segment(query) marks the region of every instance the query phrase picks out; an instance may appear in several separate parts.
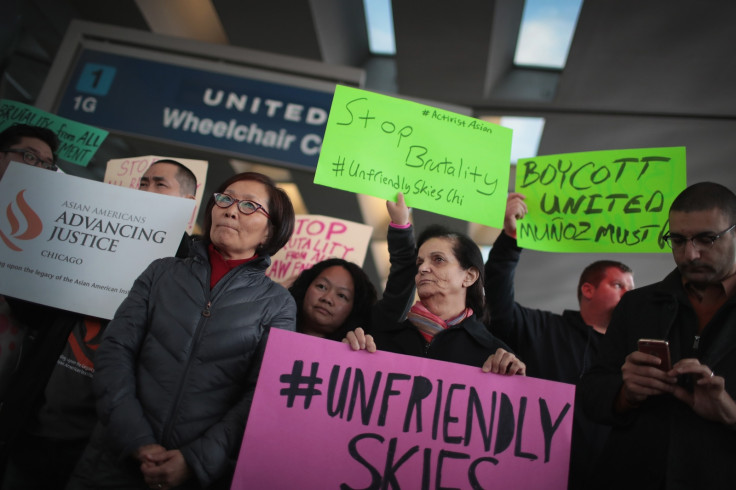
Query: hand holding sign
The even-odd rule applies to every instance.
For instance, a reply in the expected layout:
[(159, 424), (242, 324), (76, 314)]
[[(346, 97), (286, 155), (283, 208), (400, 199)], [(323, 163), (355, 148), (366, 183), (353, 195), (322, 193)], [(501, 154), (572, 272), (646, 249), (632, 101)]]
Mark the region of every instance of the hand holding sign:
[(366, 334), (363, 328), (359, 327), (354, 330), (348, 332), (342, 342), (348, 344), (353, 351), (365, 350), (370, 353), (376, 353), (377, 347), (371, 334)]
[(523, 362), (512, 353), (501, 348), (498, 348), (494, 354), (490, 355), (482, 367), (482, 371), (486, 373), (491, 373), (511, 375), (526, 375), (526, 364)]
[(516, 238), (517, 220), (522, 219), (528, 211), (527, 205), (525, 204), (524, 200), (526, 196), (520, 193), (510, 193), (507, 199), (506, 212), (504, 220), (504, 230), (508, 236)]
[(533, 378), (488, 374), (475, 367), (383, 352), (354, 352), (343, 344), (272, 328), (267, 345), (231, 488), (379, 488), (383, 485), (398, 488), (488, 488), (492, 487), (566, 489), (575, 386)]
[(559, 252), (669, 252), (661, 238), (667, 222), (669, 205), (686, 184), (685, 147), (601, 151), (543, 156), (519, 160), (517, 166), (516, 191), (525, 193), (529, 212), (517, 231), (519, 246), (535, 250)]
[(60, 173), (52, 172), (13, 162), (0, 183), (1, 206), (7, 210), (0, 218), (0, 293), (26, 300), (101, 318), (111, 318), (137, 277), (154, 259), (174, 255), (183, 230), (194, 205), (192, 200), (171, 198), (110, 185)]
[(402, 192), (399, 192), (395, 203), (391, 201), (386, 201), (387, 210), (391, 219), (391, 223), (401, 226), (405, 226), (409, 224), (410, 211), (405, 202), (404, 196)]

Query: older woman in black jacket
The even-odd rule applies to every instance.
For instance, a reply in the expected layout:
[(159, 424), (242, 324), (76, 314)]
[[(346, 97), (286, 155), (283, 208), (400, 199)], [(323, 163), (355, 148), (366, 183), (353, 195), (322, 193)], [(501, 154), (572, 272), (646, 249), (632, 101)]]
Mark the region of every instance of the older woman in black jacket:
[(368, 333), (374, 337), (368, 341), (360, 332), (350, 332), (347, 339), (354, 348), (377, 349), (480, 367), (485, 371), (504, 374), (525, 374), (526, 365), (513, 354), (505, 343), (493, 336), (477, 316), (483, 314), (484, 303), (483, 290), (483, 261), (481, 253), (476, 244), (464, 234), (452, 232), (440, 226), (431, 226), (420, 235), (417, 246), (415, 283), (419, 300), (410, 310), (406, 320), (402, 322), (377, 312), (373, 316)]
[(294, 227), (294, 212), (290, 200), (266, 175), (244, 172), (225, 181), (210, 199), (206, 209), (206, 238), (194, 244), (187, 259), (168, 258), (155, 261), (139, 277), (108, 327), (98, 351), (94, 381), (100, 422), (67, 488), (228, 488), (270, 327), (295, 330), (295, 303), (287, 291), (264, 276), (271, 256), (288, 241)]

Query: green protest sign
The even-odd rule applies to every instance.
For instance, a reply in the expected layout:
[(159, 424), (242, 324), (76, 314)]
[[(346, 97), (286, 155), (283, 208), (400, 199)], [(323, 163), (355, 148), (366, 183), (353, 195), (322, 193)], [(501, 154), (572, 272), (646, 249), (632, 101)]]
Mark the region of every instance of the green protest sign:
[(402, 192), (409, 206), (456, 218), (497, 227), (502, 227), (510, 169), (511, 130), (491, 123), (421, 104), (344, 86), (337, 86), (335, 92), (314, 179), (315, 183), (395, 201), (398, 192)]
[(56, 133), (60, 141), (60, 145), (57, 154), (58, 158), (67, 162), (83, 166), (87, 166), (92, 157), (108, 135), (107, 131), (58, 116), (25, 104), (8, 100), (0, 100), (0, 132), (13, 124), (27, 124), (46, 128)]
[(516, 169), (516, 191), (525, 195), (529, 214), (517, 222), (517, 238), (519, 246), (540, 251), (561, 252), (634, 253), (671, 252), (660, 237), (667, 231), (668, 211), (673, 200), (686, 186), (686, 147), (669, 147), (586, 152), (543, 156), (519, 160)]

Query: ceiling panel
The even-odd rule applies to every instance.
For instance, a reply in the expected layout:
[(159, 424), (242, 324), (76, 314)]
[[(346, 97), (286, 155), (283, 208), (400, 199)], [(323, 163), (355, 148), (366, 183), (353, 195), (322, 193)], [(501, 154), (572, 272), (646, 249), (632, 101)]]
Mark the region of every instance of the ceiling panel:
[(716, 116), (736, 116), (736, 30), (732, 27), (736, 16), (736, 2), (675, 0), (667, 1), (611, 0), (584, 2), (566, 68), (560, 82), (556, 103), (562, 107), (584, 111)]

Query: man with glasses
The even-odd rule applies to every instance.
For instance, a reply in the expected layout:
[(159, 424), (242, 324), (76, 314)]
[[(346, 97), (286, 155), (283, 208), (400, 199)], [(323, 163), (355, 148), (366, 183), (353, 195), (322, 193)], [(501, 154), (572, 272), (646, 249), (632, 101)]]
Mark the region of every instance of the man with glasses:
[[(671, 246), (676, 269), (660, 282), (631, 292), (624, 296), (615, 311), (592, 368), (585, 374), (579, 386), (579, 401), (588, 415), (602, 423), (610, 424), (612, 429), (598, 472), (599, 488), (732, 489), (736, 478), (736, 349), (736, 194), (720, 184), (705, 182), (692, 185), (677, 196), (669, 210), (669, 232), (662, 237)], [(672, 364), (671, 369), (663, 368), (661, 358), (636, 350), (641, 338), (667, 340)]]
[(15, 124), (0, 133), (0, 180), (12, 160), (51, 170), (57, 170), (55, 153), (58, 149), (59, 143), (57, 135), (49, 129), (23, 124)]
[[(56, 170), (55, 161), (55, 154), (59, 145), (59, 140), (56, 134), (50, 130), (36, 126), (21, 124), (15, 124), (0, 132), (0, 178), (1, 180), (11, 161), (22, 162), (31, 165)], [(13, 373), (14, 366), (20, 353), (20, 341), (23, 339), (19, 337), (17, 341), (7, 338), (3, 349), (0, 353), (0, 402), (4, 397), (4, 391)], [(4, 337), (9, 336), (13, 332), (22, 333), (22, 329), (17, 326), (15, 321), (4, 298), (0, 295), (0, 321), (9, 327), (3, 329)]]
[[(27, 334), (16, 345), (16, 352), (22, 351), (21, 359), (7, 357), (13, 364), (0, 369), (0, 378), (7, 381), (7, 393), (0, 388), (0, 488), (62, 488), (82, 452), (97, 421), (91, 382), (94, 371), (94, 353), (109, 321), (7, 297), (7, 303), (0, 303), (0, 320), (21, 324), (18, 330)], [(58, 142), (54, 133), (42, 128), (22, 125), (12, 127), (0, 134), (0, 163), (3, 173), (11, 160), (51, 169)], [(154, 163), (144, 175), (144, 190), (195, 199), (196, 179), (189, 169), (171, 159)], [(186, 257), (190, 238), (185, 232), (178, 253)], [(7, 349), (0, 352), (0, 358), (8, 354)], [(7, 310), (3, 319), (3, 307)]]
[[(83, 448), (95, 421), (94, 399), (89, 386), (92, 375), (92, 356), (101, 336), (106, 321), (11, 298), (0, 298), (0, 321), (11, 327), (2, 332), (18, 331), (21, 335), (11, 351), (9, 343), (4, 345), (0, 357), (0, 481), (1, 488), (57, 488), (62, 486)], [(50, 129), (17, 123), (0, 133), (0, 179), (5, 174), (11, 160), (54, 171), (59, 139)]]
[[(83, 427), (95, 421), (93, 400), (90, 390), (85, 388), (92, 374), (80, 375), (83, 370), (72, 364), (79, 361), (83, 364), (91, 358), (102, 331), (102, 324), (100, 320), (15, 299), (0, 297), (0, 324), (6, 324), (3, 337), (14, 331), (20, 336), (11, 343), (4, 340), (0, 354), (0, 488), (15, 488), (45, 475), (46, 480), (35, 489), (51, 482), (58, 485), (72, 469), (91, 428)], [(5, 174), (11, 160), (54, 171), (59, 141), (55, 133), (45, 128), (17, 123), (0, 132), (0, 179)], [(34, 460), (37, 464), (32, 471), (15, 465), (6, 467), (6, 458), (11, 455), (22, 461)], [(66, 398), (74, 399), (75, 407), (56, 402)]]

